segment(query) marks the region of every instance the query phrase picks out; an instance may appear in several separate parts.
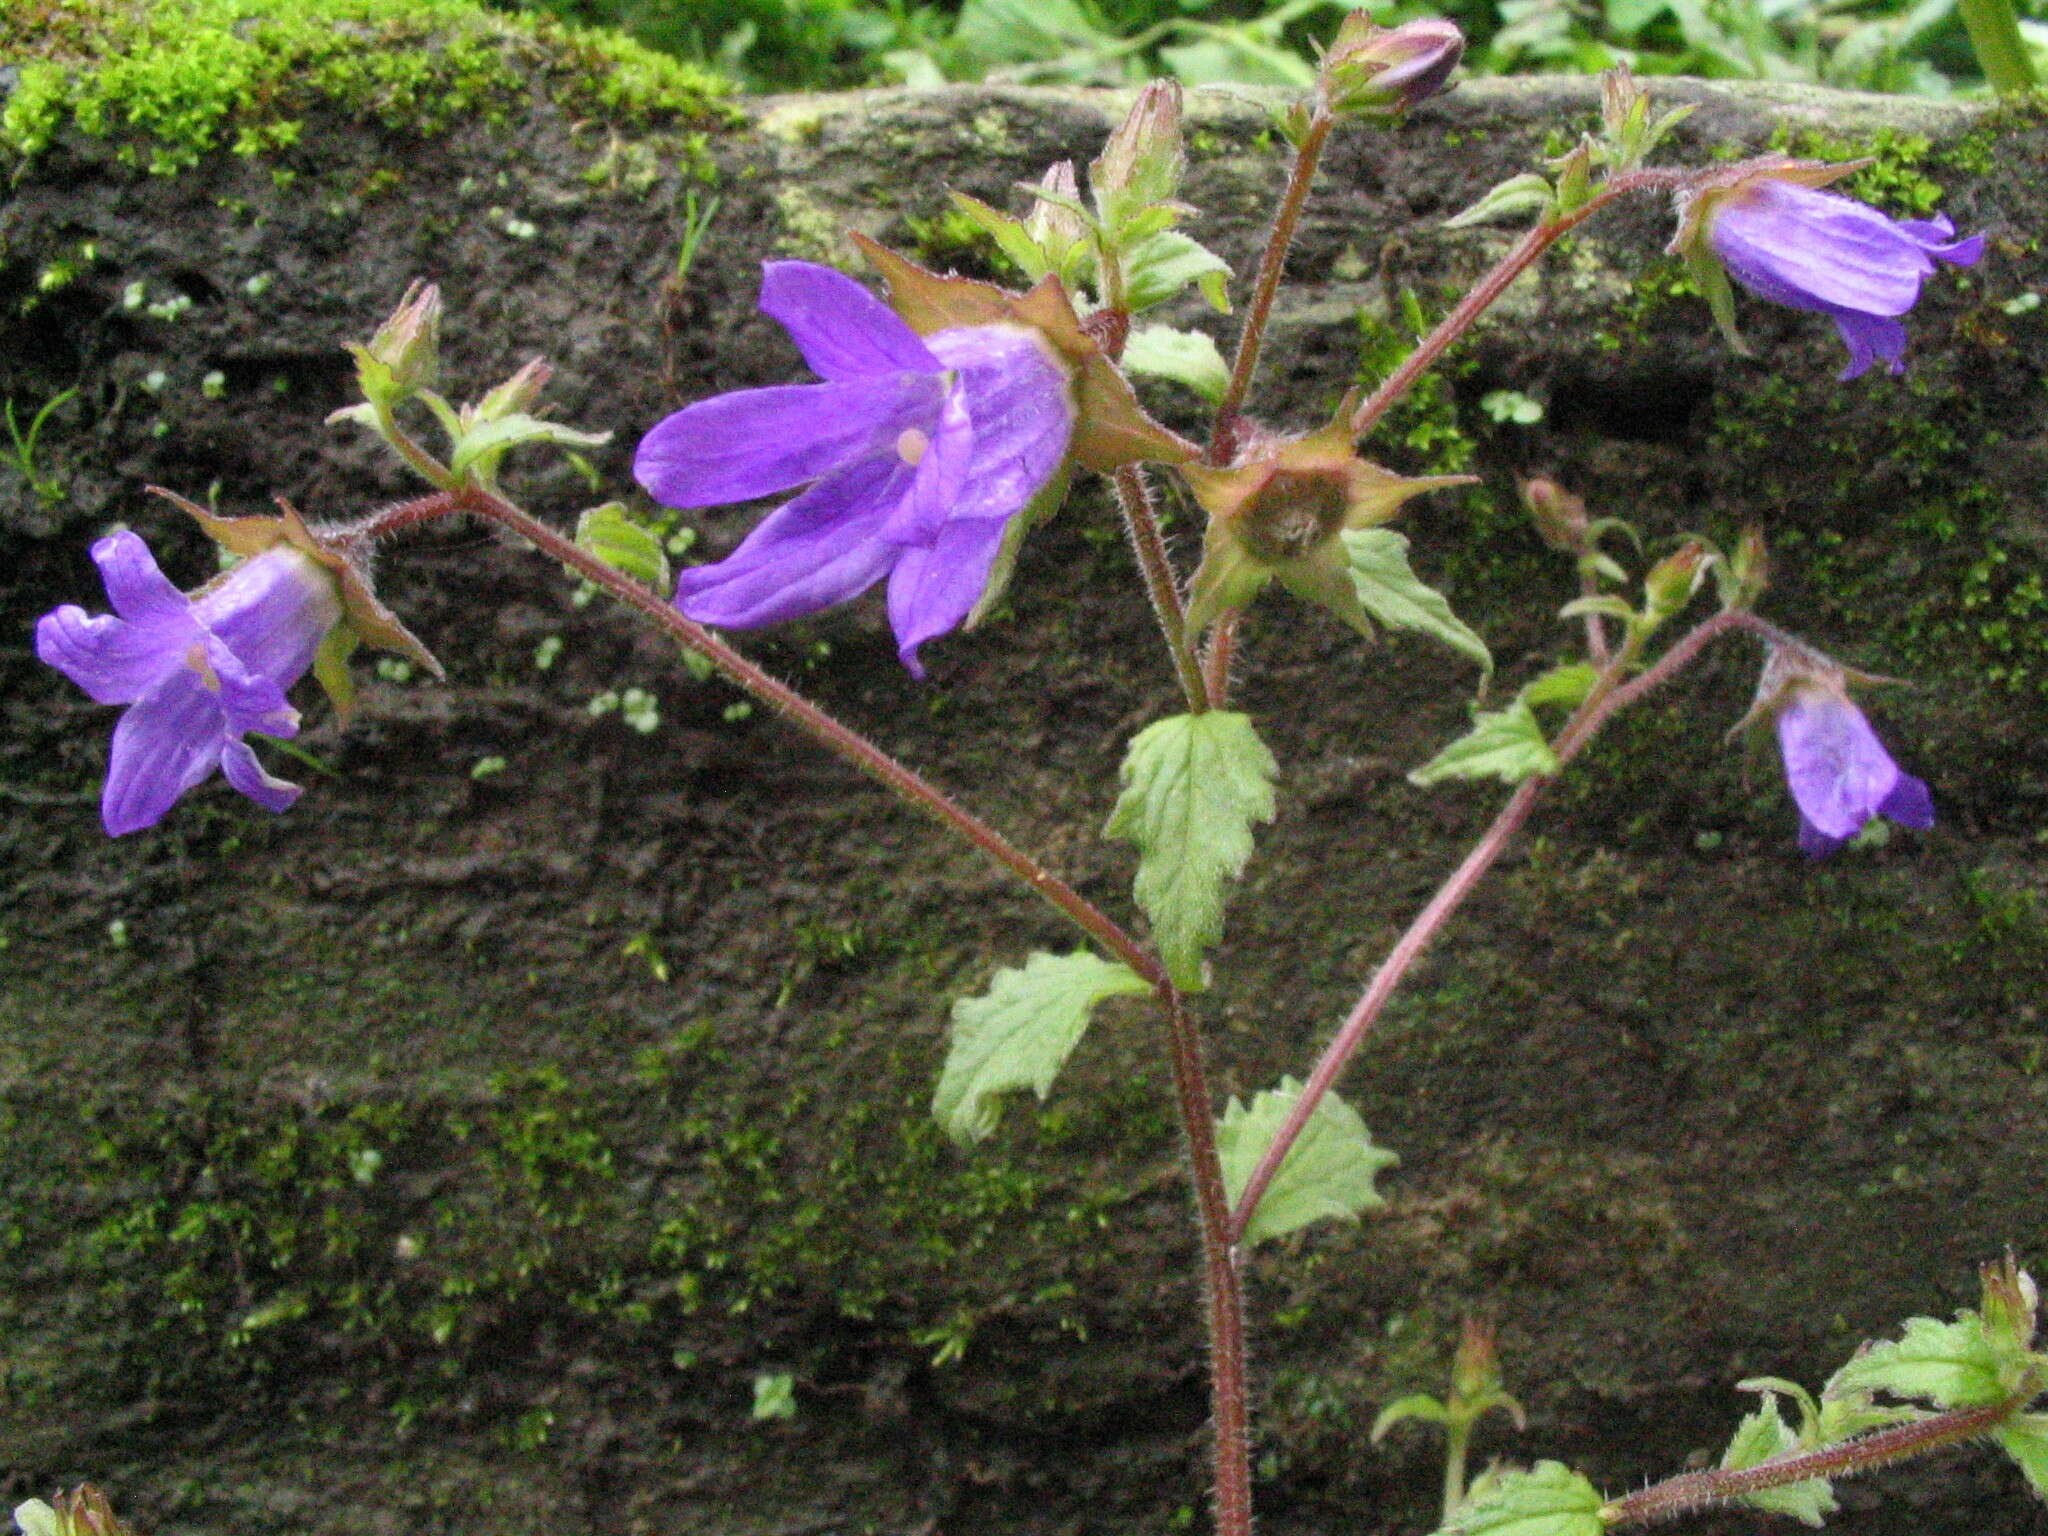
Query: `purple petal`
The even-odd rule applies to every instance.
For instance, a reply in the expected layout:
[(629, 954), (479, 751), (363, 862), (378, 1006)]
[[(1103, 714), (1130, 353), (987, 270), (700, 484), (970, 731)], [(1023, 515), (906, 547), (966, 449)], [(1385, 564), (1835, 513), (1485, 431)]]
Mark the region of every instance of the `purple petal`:
[(1707, 240), (1733, 276), (1771, 300), (1800, 308), (1897, 316), (1911, 309), (1934, 262), (1917, 242), (1879, 211), (1844, 197), (1780, 181), (1761, 180), (1725, 202), (1711, 218)]
[(880, 532), (883, 539), (895, 544), (929, 544), (959, 503), (974, 454), (976, 436), (962, 392), (957, 386), (948, 396), (936, 431), (922, 450), (905, 495)]
[(1912, 220), (1898, 221), (1896, 228), (1912, 238), (1930, 255), (1953, 265), (1972, 266), (1982, 258), (1985, 244), (1984, 237), (1980, 234), (1955, 240), (1953, 224), (1946, 217), (1938, 215), (1930, 220)]
[(648, 432), (636, 451), (635, 477), (657, 502), (677, 509), (721, 505), (774, 494), (869, 458), (892, 456), (902, 432), (915, 427), (928, 433), (936, 427), (942, 402), (942, 381), (934, 374), (899, 374), (839, 383), (775, 387), (734, 392), (697, 403), (670, 415)]
[(1931, 793), (1925, 782), (1900, 771), (1896, 785), (1878, 806), (1879, 813), (1900, 825), (1915, 830), (1928, 830), (1933, 826), (1935, 818)]
[(1903, 324), (1894, 318), (1839, 312), (1833, 316), (1837, 329), (1850, 353), (1850, 360), (1838, 377), (1842, 383), (1862, 375), (1875, 360), (1884, 362), (1890, 375), (1898, 375), (1904, 371), (1903, 356), (1907, 338)]
[(220, 765), (226, 779), (232, 787), (268, 810), (282, 812), (290, 807), (302, 793), (301, 787), (273, 776), (266, 772), (247, 743), (238, 739), (228, 741), (221, 750)]
[(902, 319), (858, 282), (832, 268), (800, 261), (765, 262), (759, 309), (784, 326), (814, 372), (829, 380), (850, 380), (901, 372), (934, 373), (941, 367), (925, 345)]
[(957, 628), (967, 617), (986, 588), (996, 558), (1004, 541), (1007, 525), (1001, 518), (979, 518), (949, 522), (930, 546), (904, 549), (891, 575), (888, 596), (889, 615), (899, 646), (899, 657), (916, 678), (925, 676), (917, 651), (924, 642)]
[(282, 681), (249, 670), (223, 640), (213, 636), (204, 644), (204, 657), (212, 676), (201, 679), (217, 696), (227, 734), (237, 737), (250, 730), (286, 738), (297, 735), (299, 716), (286, 699), (283, 685), (296, 681), (299, 672), (287, 673)]
[(698, 622), (730, 628), (750, 628), (808, 614), (859, 594), (885, 575), (901, 551), (879, 537), (882, 526), (907, 492), (911, 471), (898, 461), (875, 459), (825, 479), (763, 520), (725, 561), (684, 570), (676, 581), (675, 603), (684, 614)]
[(46, 664), (62, 672), (101, 704), (129, 704), (156, 689), (170, 672), (181, 666), (186, 652), (199, 641), (200, 627), (181, 609), (177, 619), (154, 623), (131, 622), (112, 615), (89, 616), (80, 607), (66, 604), (40, 618), (36, 628), (36, 654)]
[[(334, 576), (301, 551), (281, 544), (246, 559), (193, 598), (192, 615), (230, 649), (248, 675), (272, 679), (277, 687), (288, 687), (307, 671), (322, 639), (343, 614)], [(235, 726), (277, 733), (266, 725)]]
[(1877, 812), (1897, 785), (1900, 773), (1860, 710), (1839, 692), (1816, 687), (1801, 688), (1777, 716), (1777, 730), (1790, 790), (1805, 820), (1819, 835), (1839, 841), (1852, 836)]
[(1831, 837), (1820, 831), (1802, 814), (1800, 818), (1800, 827), (1798, 837), (1798, 848), (1810, 858), (1819, 859), (1827, 856), (1842, 846), (1846, 839)]
[(140, 624), (170, 623), (184, 617), (189, 599), (163, 575), (146, 543), (132, 531), (122, 530), (101, 539), (92, 546), (91, 555), (99, 569), (112, 607), (122, 618)]
[(943, 331), (930, 338), (931, 348), (949, 368), (956, 369), (974, 428), (974, 454), (966, 474), (966, 491), (950, 514), (954, 518), (1006, 518), (1025, 505), (1056, 473), (1070, 442), (1075, 410), (1067, 374), (1033, 333), (1006, 327), (976, 327)]
[(114, 837), (155, 825), (183, 793), (205, 779), (219, 760), (226, 737), (218, 699), (192, 670), (179, 668), (154, 693), (128, 707), (115, 726), (102, 804), (103, 826)]

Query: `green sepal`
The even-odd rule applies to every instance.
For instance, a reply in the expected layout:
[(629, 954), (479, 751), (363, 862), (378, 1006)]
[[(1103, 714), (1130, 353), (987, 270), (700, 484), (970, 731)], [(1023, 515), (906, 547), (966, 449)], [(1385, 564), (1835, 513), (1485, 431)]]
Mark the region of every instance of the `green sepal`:
[(1441, 1528), (1441, 1536), (1601, 1536), (1606, 1529), (1603, 1498), (1588, 1480), (1556, 1461), (1541, 1461), (1530, 1471), (1508, 1472), (1481, 1484), (1477, 1482), (1467, 1500)]
[(961, 626), (962, 630), (972, 630), (979, 626), (1003, 599), (1011, 582), (1019, 554), (1029, 535), (1053, 517), (1064, 502), (1071, 481), (1072, 461), (1063, 461), (1056, 473), (1008, 523), (982, 593)]
[[(1326, 1218), (1352, 1220), (1385, 1204), (1374, 1183), (1378, 1173), (1399, 1161), (1398, 1155), (1374, 1144), (1358, 1112), (1332, 1093), (1324, 1093), (1251, 1213), (1240, 1242), (1247, 1247)], [(1291, 1077), (1283, 1077), (1278, 1087), (1261, 1092), (1247, 1106), (1232, 1097), (1218, 1126), (1217, 1145), (1226, 1191), (1234, 1206), (1299, 1098), (1303, 1084)]]
[(951, 195), (956, 207), (994, 240), (998, 248), (1029, 280), (1035, 281), (1053, 271), (1053, 264), (1039, 243), (1030, 236), (1023, 221), (1006, 214), (967, 194), (954, 191)]
[(1753, 355), (1737, 328), (1733, 290), (1726, 273), (1719, 261), (1704, 246), (1689, 246), (1681, 252), (1687, 272), (1707, 301), (1716, 324), (1731, 350), (1739, 356)]
[(1341, 536), (1348, 556), (1349, 572), (1359, 601), (1372, 617), (1389, 628), (1427, 633), (1476, 662), (1480, 668), (1482, 693), (1494, 667), (1490, 651), (1481, 637), (1454, 614), (1446, 597), (1417, 578), (1409, 562), (1409, 542), (1405, 535), (1388, 528), (1345, 530)]
[(1441, 1400), (1428, 1393), (1416, 1393), (1399, 1399), (1383, 1408), (1376, 1417), (1369, 1434), (1369, 1442), (1377, 1445), (1397, 1423), (1413, 1420), (1430, 1423), (1446, 1423), (1450, 1414)]
[(670, 566), (662, 540), (657, 534), (632, 518), (623, 503), (610, 502), (580, 513), (574, 534), (576, 545), (614, 569), (666, 597), (671, 587)]
[(1152, 923), (1154, 939), (1170, 977), (1185, 991), (1203, 989), (1203, 951), (1221, 939), (1227, 882), (1238, 878), (1253, 852), (1252, 825), (1272, 820), (1276, 807), (1273, 785), (1278, 765), (1246, 714), (1214, 710), (1159, 720), (1133, 738), (1119, 772), (1123, 790), (1104, 831), (1106, 837), (1134, 842), (1140, 854), (1133, 895)]
[(1152, 325), (1133, 330), (1127, 341), (1120, 361), (1126, 372), (1169, 379), (1187, 386), (1211, 404), (1219, 404), (1227, 390), (1229, 370), (1213, 338), (1199, 331), (1186, 331), (1162, 325)]
[(963, 1143), (981, 1140), (994, 1130), (999, 1118), (997, 1097), (1028, 1086), (1043, 1102), (1058, 1072), (1086, 1029), (1096, 1005), (1111, 996), (1147, 994), (1152, 986), (1128, 967), (1083, 950), (1064, 955), (1033, 954), (1022, 968), (999, 969), (985, 994), (957, 1000), (952, 1007), (950, 1048), (933, 1097), (933, 1114), (950, 1137)]
[(1186, 633), (1192, 643), (1225, 612), (1247, 608), (1273, 578), (1275, 569), (1256, 560), (1212, 520), (1205, 542), (1204, 554), (1191, 583), (1185, 619)]
[(345, 619), (328, 630), (316, 650), (312, 665), (312, 673), (330, 701), (340, 722), (346, 724), (352, 716), (356, 701), (356, 690), (347, 663), (361, 640), (353, 626)]

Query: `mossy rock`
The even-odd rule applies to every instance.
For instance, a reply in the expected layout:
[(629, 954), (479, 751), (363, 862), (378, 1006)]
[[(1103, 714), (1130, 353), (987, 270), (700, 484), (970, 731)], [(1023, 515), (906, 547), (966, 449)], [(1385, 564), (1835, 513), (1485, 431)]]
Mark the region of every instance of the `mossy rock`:
[[(650, 114), (591, 102), (585, 40), (472, 11), (355, 5), (346, 14), (486, 41), (486, 105), (390, 118), (374, 94), (310, 90), (310, 64), (184, 139), (78, 111), (111, 65), (53, 43), (70, 8), (26, 9), (53, 64), (69, 105), (0, 200), (0, 391), (23, 421), (61, 392), (30, 466), (0, 464), (0, 1245), (0, 1442), (19, 1496), (91, 1476), (148, 1530), (201, 1532), (642, 1529), (1168, 1528), (1199, 1504), (1204, 1406), (1186, 1211), (1157, 1039), (1137, 1003), (1108, 1006), (1047, 1104), (1015, 1107), (991, 1145), (960, 1153), (925, 1118), (950, 998), (1066, 935), (1027, 896), (521, 552), (459, 528), (390, 551), (383, 592), (451, 663), (445, 687), (364, 663), (362, 713), (348, 730), (309, 710), (305, 799), (276, 820), (212, 785), (154, 831), (108, 844), (93, 815), (109, 717), (31, 660), (33, 616), (95, 593), (85, 542), (116, 518), (146, 528), (175, 576), (197, 582), (212, 556), (139, 491), (155, 482), (253, 511), (274, 491), (329, 517), (411, 493), (372, 449), (321, 424), (349, 395), (346, 354), (417, 276), (444, 285), (450, 387), (474, 391), (546, 352), (560, 418), (618, 434), (589, 467), (612, 490), (641, 429), (684, 398), (794, 377), (796, 356), (752, 309), (760, 259), (786, 250), (850, 262), (843, 223), (999, 277), (945, 216), (948, 186), (1000, 201), (1049, 160), (1092, 155), (1119, 103), (1098, 94), (963, 89), (752, 103), (740, 127), (687, 93)], [(1397, 469), (1470, 468), (1484, 485), (1409, 518), (1420, 564), (1487, 635), (1511, 688), (1560, 651), (1569, 582), (1513, 513), (1512, 476), (1544, 469), (1658, 537), (1764, 519), (1780, 559), (1771, 615), (1912, 686), (1874, 696), (1888, 738), (1937, 791), (1937, 831), (1807, 865), (1769, 766), (1751, 773), (1720, 735), (1744, 708), (1755, 659), (1730, 651), (1626, 721), (1568, 782), (1391, 1011), (1344, 1090), (1402, 1162), (1365, 1225), (1316, 1227), (1252, 1257), (1265, 1530), (1426, 1529), (1436, 1476), (1423, 1437), (1365, 1449), (1376, 1407), (1439, 1381), (1463, 1310), (1493, 1310), (1532, 1430), (1481, 1453), (1563, 1455), (1615, 1488), (1716, 1453), (1748, 1374), (1822, 1375), (1865, 1335), (1969, 1300), (1975, 1261), (2044, 1244), (2031, 1173), (2047, 1153), (2040, 564), (2047, 316), (2037, 307), (2045, 133), (2025, 113), (1660, 81), (1701, 104), (1679, 153), (1813, 141), (1881, 151), (1864, 190), (1903, 214), (1932, 197), (1993, 253), (1929, 286), (1906, 379), (1843, 386), (1825, 321), (1744, 305), (1754, 359), (1733, 358), (1664, 260), (1665, 209), (1628, 208), (1524, 285), (1376, 444)], [(1203, 1005), (1222, 1092), (1251, 1093), (1299, 1063), (1495, 805), (1483, 788), (1425, 795), (1402, 778), (1465, 720), (1470, 667), (1405, 639), (1366, 650), (1335, 624), (1276, 599), (1247, 628), (1240, 694), (1283, 763), (1280, 819), (1262, 834)], [(1122, 912), (1129, 856), (1097, 839), (1125, 741), (1174, 699), (1148, 611), (1098, 490), (1031, 543), (1002, 613), (930, 648), (931, 684), (912, 687), (872, 604), (751, 638), (750, 647)], [(1593, 112), (1588, 81), (1471, 85), (1391, 133), (1341, 137), (1305, 229), (1262, 386), (1277, 423), (1306, 426), (1352, 378), (1385, 369), (1409, 329), (1502, 247), (1501, 231), (1440, 232), (1440, 220)], [(2016, 1478), (1986, 1454), (1845, 1493), (1860, 1531), (2013, 1533), (2038, 1521)], [(1201, 103), (1190, 197), (1240, 265), (1252, 257), (1282, 168), (1252, 108)], [(603, 497), (573, 465), (530, 465), (517, 491), (554, 515)], [(793, 1374), (797, 1418), (752, 1422), (756, 1378)], [(653, 696), (653, 730), (587, 706), (632, 687)], [(1480, 403), (1501, 388), (1539, 402), (1540, 421), (1495, 420)], [(692, 515), (702, 553), (729, 548), (745, 518)]]

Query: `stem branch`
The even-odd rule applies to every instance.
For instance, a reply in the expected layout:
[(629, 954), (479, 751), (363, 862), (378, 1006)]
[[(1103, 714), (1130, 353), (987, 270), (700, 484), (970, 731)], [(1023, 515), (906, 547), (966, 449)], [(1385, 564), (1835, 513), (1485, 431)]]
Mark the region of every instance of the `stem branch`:
[(1191, 713), (1201, 714), (1211, 706), (1203, 674), (1189, 641), (1181, 592), (1159, 527), (1150, 487), (1139, 464), (1116, 468), (1112, 477), (1127, 536), (1143, 575), (1146, 589)]

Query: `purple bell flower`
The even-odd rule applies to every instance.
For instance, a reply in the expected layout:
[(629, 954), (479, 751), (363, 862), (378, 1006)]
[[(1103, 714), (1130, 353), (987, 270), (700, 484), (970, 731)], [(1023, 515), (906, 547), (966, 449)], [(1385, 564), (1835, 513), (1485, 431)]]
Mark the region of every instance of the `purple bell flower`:
[[(1768, 171), (1705, 192), (1691, 237), (1701, 241), (1731, 277), (1762, 299), (1833, 318), (1851, 357), (1840, 379), (1858, 378), (1874, 362), (1883, 362), (1892, 374), (1902, 373), (1906, 334), (1899, 318), (1914, 306), (1937, 260), (1960, 266), (1975, 265), (1985, 250), (1981, 234), (1958, 240), (1948, 218), (1897, 221), (1862, 203)], [(1811, 174), (1805, 167), (1791, 166), (1790, 175)]]
[(125, 530), (96, 541), (91, 550), (115, 613), (92, 617), (69, 603), (40, 618), (36, 631), (36, 653), (101, 703), (128, 705), (115, 727), (101, 810), (106, 832), (116, 836), (153, 826), (180, 797), (219, 768), (233, 787), (270, 811), (283, 811), (297, 799), (301, 788), (267, 774), (243, 738), (251, 730), (275, 737), (295, 736), (300, 718), (284, 694), (310, 668), (321, 641), (344, 614), (339, 587), (333, 575), (303, 551), (282, 543), (245, 558), (213, 582), (191, 594), (182, 593), (163, 575), (142, 538)]
[(1810, 678), (1790, 682), (1775, 705), (1775, 725), (1791, 794), (1800, 811), (1799, 847), (1812, 858), (1824, 856), (1858, 833), (1872, 817), (1882, 815), (1903, 826), (1923, 831), (1934, 824), (1934, 808), (1927, 784), (1899, 769), (1862, 713), (1838, 684)]
[(728, 628), (758, 627), (812, 613), (852, 598), (887, 577), (889, 616), (904, 664), (920, 678), (919, 646), (965, 622), (986, 590), (1013, 520), (1059, 472), (1074, 432), (1075, 403), (1067, 369), (1038, 334), (1020, 325), (963, 325), (922, 337), (857, 282), (825, 266), (791, 261), (765, 263), (760, 309), (783, 325), (823, 383), (742, 390), (697, 403), (667, 417), (647, 434), (636, 451), (635, 478), (662, 505), (686, 509), (734, 503), (806, 486), (800, 494), (766, 516), (727, 559), (680, 573), (675, 606), (697, 622)]

